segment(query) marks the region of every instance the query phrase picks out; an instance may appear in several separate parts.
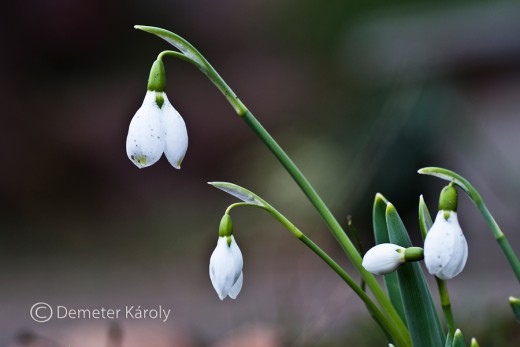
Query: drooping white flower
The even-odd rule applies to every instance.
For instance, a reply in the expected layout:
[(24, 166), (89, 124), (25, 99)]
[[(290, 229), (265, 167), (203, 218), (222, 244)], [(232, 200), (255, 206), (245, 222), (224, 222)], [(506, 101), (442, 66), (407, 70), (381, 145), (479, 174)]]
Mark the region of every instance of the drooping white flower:
[(440, 210), (437, 215), (434, 223), (427, 234), (424, 245), (424, 251), (425, 263), (429, 273), (443, 280), (451, 279), (459, 274), (465, 266), (468, 254), (468, 248), (467, 243), (459, 224), (456, 211), (450, 211)]
[(179, 169), (182, 161), (186, 153), (188, 145), (188, 136), (186, 126), (184, 120), (177, 111), (171, 104), (164, 93), (164, 103), (161, 108), (163, 115), (163, 120), (164, 128), (166, 133), (164, 153), (170, 164), (177, 169)]
[(218, 295), (221, 300), (228, 296), (233, 299), (235, 299), (241, 290), (243, 282), (243, 274), (242, 270), (243, 266), (243, 261), (242, 254), (232, 234), (231, 236), (220, 236), (217, 245), (210, 258), (209, 273), (212, 284)]
[(377, 275), (383, 275), (395, 271), (401, 264), (405, 262), (405, 248), (391, 243), (383, 243), (373, 247), (364, 255), (362, 265), (367, 271)]
[[(157, 162), (164, 153), (171, 165), (180, 170), (180, 165), (187, 150), (188, 142), (188, 137), (185, 123), (180, 115), (171, 104), (164, 92), (151, 91), (147, 91), (142, 105), (136, 113), (131, 121), (126, 142), (126, 149), (128, 157), (137, 167), (142, 168), (147, 167)], [(162, 105), (158, 104), (157, 100), (162, 100)]]

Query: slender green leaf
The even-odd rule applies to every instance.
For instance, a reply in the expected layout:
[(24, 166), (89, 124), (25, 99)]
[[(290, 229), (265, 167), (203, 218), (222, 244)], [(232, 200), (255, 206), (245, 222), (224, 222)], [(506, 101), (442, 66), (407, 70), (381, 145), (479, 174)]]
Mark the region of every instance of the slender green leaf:
[[(347, 227), (351, 238), (356, 248), (361, 255), (365, 253), (363, 245), (360, 238), (359, 239), (359, 234), (357, 229), (354, 224), (351, 215), (347, 216)], [(363, 278), (364, 277), (361, 277), (360, 282), (360, 286), (363, 291), (366, 291), (366, 283)]]
[(509, 301), (516, 319), (518, 323), (519, 322), (520, 324), (520, 299), (511, 296), (509, 299)]
[[(388, 202), (386, 198), (379, 193), (376, 193), (373, 209), (373, 219), (374, 235), (376, 244), (389, 243), (390, 241), (386, 221), (386, 207)], [(393, 305), (403, 321), (406, 325), (406, 319), (398, 280), (396, 271), (389, 274), (384, 275), (384, 279), (388, 294)]]
[(475, 189), (465, 178), (454, 172), (450, 170), (442, 168), (434, 167), (428, 167), (418, 170), (419, 174), (431, 175), (448, 181), (456, 183), (459, 186), (474, 200), (479, 200), (481, 199)]
[(428, 231), (431, 227), (433, 223), (432, 219), (426, 204), (425, 203), (422, 195), (420, 196), (419, 207), (419, 220), (420, 228), (423, 240), (425, 239)]
[[(397, 273), (405, 311), (406, 319), (414, 346), (427, 347), (436, 347), (443, 346), (445, 342), (445, 336), (440, 324), (439, 318), (433, 304), (432, 297), (420, 265), (416, 262), (404, 264), (398, 268)], [(386, 210), (386, 219), (390, 242), (407, 248), (412, 246), (411, 241), (404, 225), (396, 210), (392, 204), (388, 202)]]
[(460, 329), (457, 329), (454, 335), (452, 347), (466, 347), (466, 342), (465, 344), (464, 338), (462, 334)]
[(164, 29), (156, 27), (139, 25), (134, 25), (135, 28), (158, 36), (166, 41), (175, 47), (180, 51), (188, 58), (193, 62), (200, 66), (206, 65), (207, 63), (203, 56), (186, 40), (180, 36), (174, 33)]
[(232, 183), (224, 182), (207, 182), (211, 185), (239, 199), (247, 203), (254, 204), (259, 206), (268, 207), (268, 205), (259, 196), (248, 190), (242, 187)]
[(448, 334), (446, 338), (445, 347), (452, 347), (453, 343), (453, 335), (449, 333)]
[(470, 347), (479, 347), (479, 345), (476, 339), (474, 338), (472, 338)]

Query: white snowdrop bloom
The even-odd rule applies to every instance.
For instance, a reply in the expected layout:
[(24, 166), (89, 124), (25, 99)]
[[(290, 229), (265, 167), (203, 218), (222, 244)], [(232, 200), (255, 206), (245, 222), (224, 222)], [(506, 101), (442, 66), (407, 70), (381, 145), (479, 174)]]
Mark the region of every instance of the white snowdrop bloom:
[(391, 243), (383, 243), (373, 247), (363, 256), (362, 266), (368, 271), (374, 274), (379, 275), (387, 274), (396, 270), (401, 264), (405, 262), (405, 248)]
[(162, 111), (158, 106), (156, 100), (156, 92), (152, 91), (147, 91), (142, 105), (131, 120), (126, 142), (126, 149), (128, 157), (137, 167), (142, 168), (152, 165), (159, 160), (164, 151), (165, 145), (165, 131), (162, 122)]
[(434, 223), (427, 234), (424, 245), (424, 251), (425, 263), (429, 273), (441, 279), (445, 280), (450, 279), (458, 275), (463, 269), (466, 263), (468, 252), (467, 243), (459, 224), (456, 212), (440, 210), (437, 215)]
[(147, 167), (157, 162), (164, 152), (171, 165), (180, 170), (180, 165), (187, 150), (188, 142), (187, 130), (183, 119), (171, 104), (164, 92), (151, 91), (149, 90), (146, 94), (142, 105), (132, 119), (129, 128), (126, 144), (126, 149), (128, 157), (137, 167), (142, 168)]
[(171, 104), (164, 93), (164, 103), (161, 109), (163, 113), (163, 122), (166, 134), (164, 153), (170, 164), (177, 169), (179, 169), (182, 161), (186, 153), (188, 145), (188, 136), (186, 126), (184, 120), (177, 111)]
[[(233, 299), (235, 299), (241, 290), (243, 282), (243, 274), (242, 270), (243, 266), (243, 261), (242, 254), (233, 236), (220, 236), (217, 245), (210, 258), (209, 271), (210, 278), (213, 286), (221, 300), (228, 296)], [(230, 242), (228, 245), (228, 239), (229, 238)]]

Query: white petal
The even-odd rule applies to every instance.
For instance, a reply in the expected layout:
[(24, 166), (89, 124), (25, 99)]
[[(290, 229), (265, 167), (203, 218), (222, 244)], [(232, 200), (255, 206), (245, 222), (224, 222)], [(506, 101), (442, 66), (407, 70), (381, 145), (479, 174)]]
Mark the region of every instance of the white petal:
[(439, 211), (436, 217), (435, 221), (426, 237), (424, 247), (425, 264), (431, 274), (436, 276), (441, 279), (450, 279), (458, 275), (464, 268), (468, 254), (467, 243), (458, 222), (457, 213), (452, 211), (447, 221), (444, 217), (445, 211)]
[(377, 275), (383, 275), (395, 271), (399, 265), (404, 262), (404, 248), (395, 244), (383, 243), (371, 248), (364, 256), (362, 264), (365, 269), (370, 272)]
[[(219, 237), (217, 246), (212, 254), (210, 259), (209, 272), (213, 286), (222, 301), (228, 295), (233, 287), (238, 281), (242, 272), (243, 262), (241, 253), (235, 241), (233, 236), (231, 236), (231, 243), (229, 246), (227, 242), (227, 237)], [(240, 288), (238, 288), (237, 295)]]
[(240, 292), (243, 284), (243, 272), (241, 272), (239, 277), (233, 286), (228, 294), (231, 299), (236, 299), (236, 298)]
[(179, 169), (182, 161), (186, 153), (188, 145), (188, 136), (186, 126), (184, 120), (171, 104), (164, 93), (164, 103), (161, 109), (163, 113), (162, 118), (166, 133), (165, 147), (164, 152), (167, 159), (173, 167)]
[(142, 105), (131, 120), (126, 142), (126, 149), (128, 158), (139, 168), (143, 168), (151, 165), (158, 161), (164, 151), (165, 145), (165, 131), (161, 119), (161, 110), (157, 105), (155, 99), (155, 92), (148, 91)]

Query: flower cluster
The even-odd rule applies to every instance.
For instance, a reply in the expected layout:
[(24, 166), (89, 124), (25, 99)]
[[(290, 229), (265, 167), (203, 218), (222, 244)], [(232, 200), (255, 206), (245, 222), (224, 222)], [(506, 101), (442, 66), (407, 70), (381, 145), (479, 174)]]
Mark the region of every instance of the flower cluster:
[[(459, 224), (456, 210), (457, 206), (457, 193), (453, 185), (449, 185), (442, 190), (439, 201), (439, 211), (433, 224), (427, 234), (424, 244), (424, 260), (429, 273), (441, 279), (445, 280), (450, 279), (458, 275), (464, 269), (468, 255), (468, 249), (466, 240)], [(394, 271), (402, 264), (409, 261), (414, 261), (422, 259), (422, 257), (409, 257), (409, 250), (416, 247), (405, 249), (400, 246), (388, 243), (384, 243), (371, 248), (364, 256), (362, 265), (368, 271), (374, 274), (379, 275), (386, 274)]]

